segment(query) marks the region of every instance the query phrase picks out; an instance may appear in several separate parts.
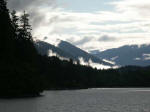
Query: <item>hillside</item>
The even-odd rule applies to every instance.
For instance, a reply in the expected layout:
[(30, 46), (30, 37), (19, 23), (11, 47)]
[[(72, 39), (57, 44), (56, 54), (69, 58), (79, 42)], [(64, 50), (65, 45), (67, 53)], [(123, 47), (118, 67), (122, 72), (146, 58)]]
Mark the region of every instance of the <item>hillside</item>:
[(124, 66), (129, 65), (147, 66), (150, 65), (150, 45), (140, 45), (142, 46), (134, 45), (130, 45), (132, 46), (125, 45), (127, 46), (123, 46), (118, 48), (111, 49), (104, 51), (100, 52), (96, 51), (93, 51), (90, 53), (102, 59), (104, 59), (112, 61), (116, 63), (116, 65)]
[(68, 42), (64, 41), (61, 40), (59, 44), (57, 45), (59, 46), (55, 46), (49, 43), (43, 42), (45, 41), (39, 41), (35, 43), (36, 47), (40, 54), (45, 55), (51, 55), (49, 54), (50, 52), (48, 51), (52, 51), (55, 54), (57, 54), (57, 56), (70, 59), (70, 58), (76, 61), (79, 61), (81, 57), (85, 62), (87, 62), (88, 63), (90, 59), (93, 63), (104, 64), (102, 65), (112, 66), (112, 64), (106, 62), (101, 60), (97, 57), (88, 53), (81, 49), (73, 45)]

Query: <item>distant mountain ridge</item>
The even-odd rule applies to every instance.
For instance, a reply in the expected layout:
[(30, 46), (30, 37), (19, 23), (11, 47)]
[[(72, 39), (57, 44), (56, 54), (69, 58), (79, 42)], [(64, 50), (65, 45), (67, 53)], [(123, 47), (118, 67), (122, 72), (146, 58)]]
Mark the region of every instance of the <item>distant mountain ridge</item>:
[(38, 51), (41, 55), (49, 55), (50, 51), (52, 51), (52, 52), (57, 54), (57, 56), (60, 56), (66, 58), (75, 58), (75, 57), (68, 53), (64, 51), (57, 47), (56, 47), (53, 45), (49, 43), (42, 41), (37, 41), (36, 43), (36, 47)]
[(90, 54), (83, 50), (73, 45), (68, 42), (64, 41), (60, 41), (62, 42), (58, 44), (58, 47), (63, 50), (69, 53), (74, 56), (78, 59), (81, 57), (85, 60), (84, 61), (88, 62), (90, 60), (95, 63), (98, 63), (107, 65), (111, 65), (111, 64), (101, 60), (97, 57), (91, 54)]
[(130, 45), (132, 46), (127, 45), (125, 46), (124, 46), (117, 48), (111, 49), (104, 51), (100, 52), (100, 50), (98, 53), (98, 50), (92, 51), (91, 54), (92, 54), (100, 58), (100, 59), (104, 59), (115, 62), (117, 66), (118, 65), (123, 66), (130, 65), (145, 66), (146, 66), (150, 65), (150, 45), (140, 45), (142, 46), (134, 45)]
[(37, 41), (35, 45), (36, 45), (36, 47), (40, 54), (45, 55), (49, 55), (49, 51), (53, 51), (52, 52), (57, 54), (58, 56), (66, 58), (70, 58), (76, 61), (79, 61), (79, 58), (83, 58), (85, 62), (88, 62), (90, 59), (93, 63), (97, 63), (102, 64), (107, 66), (111, 66), (113, 65), (107, 62), (103, 61), (97, 57), (93, 55), (88, 53), (81, 49), (73, 45), (68, 42), (64, 41), (61, 40), (59, 44), (56, 46), (53, 45), (49, 43), (42, 41)]

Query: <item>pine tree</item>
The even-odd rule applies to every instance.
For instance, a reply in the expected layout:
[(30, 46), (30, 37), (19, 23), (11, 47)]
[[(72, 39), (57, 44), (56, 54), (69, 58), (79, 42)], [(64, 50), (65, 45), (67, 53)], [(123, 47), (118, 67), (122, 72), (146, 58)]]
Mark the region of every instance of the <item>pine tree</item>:
[(11, 52), (12, 45), (12, 41), (14, 36), (14, 32), (12, 27), (10, 18), (9, 14), (9, 10), (7, 8), (7, 2), (4, 0), (0, 0), (0, 46), (1, 54), (3, 54)]
[(20, 23), (21, 23), (20, 27), (20, 31), (21, 37), (27, 40), (28, 40), (32, 41), (32, 37), (31, 32), (32, 29), (30, 24), (29, 23), (29, 14), (28, 14), (24, 11), (23, 15), (21, 16)]
[(11, 17), (12, 25), (15, 31), (16, 35), (16, 37), (18, 37), (19, 31), (19, 18), (16, 14), (16, 11), (14, 9), (11, 13)]
[[(3, 41), (5, 36), (6, 38), (6, 31), (8, 28), (8, 21), (6, 24), (4, 21), (8, 20), (9, 16), (8, 18), (8, 9), (6, 7), (6, 1), (4, 0), (0, 0), (0, 35), (1, 35), (0, 39), (3, 39)], [(2, 42), (1, 40), (0, 42)], [(7, 28), (6, 29), (6, 27), (7, 27)]]
[[(43, 90), (41, 84), (42, 83), (39, 72), (38, 74), (39, 68), (37, 64), (38, 64), (38, 54), (33, 44), (30, 40), (32, 39), (31, 32), (31, 27), (28, 22), (28, 16), (24, 11), (24, 15), (22, 17), (21, 27), (19, 23), (19, 31), (18, 39), (14, 38), (16, 37), (16, 32), (14, 26), (14, 25), (18, 25), (16, 23), (17, 21), (14, 12), (14, 19), (11, 20), (9, 13), (9, 11), (6, 6), (7, 4), (5, 0), (0, 0), (0, 52), (1, 50), (0, 59), (0, 97), (11, 96), (15, 96), (32, 95), (36, 95)], [(24, 37), (24, 39), (22, 38), (21, 40), (20, 36)]]
[(7, 4), (5, 0), (0, 0), (0, 14), (3, 12), (8, 12), (8, 10), (6, 6), (6, 4)]

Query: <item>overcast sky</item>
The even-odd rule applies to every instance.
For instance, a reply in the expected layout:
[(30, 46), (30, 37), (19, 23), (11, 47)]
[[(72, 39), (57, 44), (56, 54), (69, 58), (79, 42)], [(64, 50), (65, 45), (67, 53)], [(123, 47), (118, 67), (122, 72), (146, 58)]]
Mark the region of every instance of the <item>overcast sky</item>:
[(39, 39), (43, 39), (45, 36), (48, 37), (46, 41), (51, 42), (49, 41), (53, 40), (57, 38), (68, 41), (87, 51), (99, 49), (97, 50), (106, 50), (106, 49), (118, 47), (123, 45), (140, 44), (150, 43), (150, 0), (8, 0), (8, 5), (10, 9), (14, 9), (20, 12), (21, 11), (25, 10), (29, 12), (31, 16), (31, 23), (33, 27), (33, 35)]

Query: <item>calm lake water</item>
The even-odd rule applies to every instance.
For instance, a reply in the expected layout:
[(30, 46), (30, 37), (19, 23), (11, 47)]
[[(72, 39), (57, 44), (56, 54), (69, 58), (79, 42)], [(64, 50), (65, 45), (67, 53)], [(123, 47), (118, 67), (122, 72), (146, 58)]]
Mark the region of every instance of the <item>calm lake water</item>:
[(42, 93), (45, 95), (42, 97), (35, 98), (19, 99), (14, 99), (8, 100), (0, 99), (0, 112), (150, 112), (150, 89), (137, 89), (132, 88), (128, 89), (122, 89), (116, 88), (118, 89), (96, 89), (80, 90), (76, 90), (68, 91), (70, 90), (64, 91), (49, 91)]

